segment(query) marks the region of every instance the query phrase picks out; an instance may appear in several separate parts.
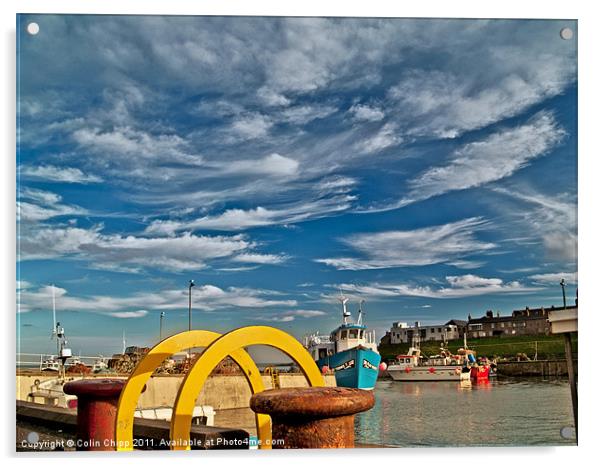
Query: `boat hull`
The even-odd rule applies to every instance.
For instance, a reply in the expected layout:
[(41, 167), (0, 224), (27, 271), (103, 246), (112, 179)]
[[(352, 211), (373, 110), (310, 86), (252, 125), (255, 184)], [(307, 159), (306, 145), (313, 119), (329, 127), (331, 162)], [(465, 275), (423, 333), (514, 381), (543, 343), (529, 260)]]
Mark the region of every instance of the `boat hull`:
[(489, 379), (490, 371), (490, 366), (478, 366), (476, 367), (472, 367), (471, 370), (470, 375), (471, 379), (479, 381), (480, 380), (487, 380)]
[(369, 349), (357, 348), (353, 348), (316, 361), (320, 368), (327, 367), (334, 371), (335, 376), (338, 387), (357, 388), (368, 390), (372, 390), (376, 382), (381, 358), (379, 354)]
[(398, 367), (391, 365), (388, 369), (389, 374), (393, 380), (398, 381), (454, 381), (469, 380), (470, 376), (470, 372), (462, 372), (462, 368), (458, 366), (412, 366)]

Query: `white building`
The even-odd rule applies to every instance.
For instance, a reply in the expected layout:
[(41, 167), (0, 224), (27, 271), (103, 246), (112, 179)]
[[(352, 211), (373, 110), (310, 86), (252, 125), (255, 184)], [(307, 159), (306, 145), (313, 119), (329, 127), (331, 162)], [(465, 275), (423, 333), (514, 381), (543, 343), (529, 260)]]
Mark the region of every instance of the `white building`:
[(445, 324), (426, 326), (422, 326), (419, 322), (415, 322), (415, 326), (411, 327), (405, 322), (395, 322), (391, 328), (390, 332), (391, 344), (411, 343), (415, 335), (419, 336), (421, 341), (438, 341), (453, 340), (462, 338), (464, 329), (454, 321), (450, 321)]

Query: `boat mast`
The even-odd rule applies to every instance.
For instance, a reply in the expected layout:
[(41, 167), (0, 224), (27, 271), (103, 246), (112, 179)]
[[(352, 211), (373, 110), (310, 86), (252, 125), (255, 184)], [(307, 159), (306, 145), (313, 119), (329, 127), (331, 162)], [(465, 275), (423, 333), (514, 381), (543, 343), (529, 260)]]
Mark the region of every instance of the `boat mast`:
[(58, 337), (58, 331), (56, 317), (56, 305), (55, 292), (55, 288), (54, 284), (51, 285), (52, 289), (52, 299), (53, 321), (53, 325), (51, 338), (57, 337), (57, 356), (60, 356), (60, 340)]
[(365, 301), (366, 300), (361, 299), (359, 305), (358, 317), (357, 321), (357, 325), (363, 325), (362, 319), (363, 317), (363, 310), (362, 306)]
[(341, 301), (343, 312), (343, 324), (348, 324), (347, 319), (347, 318), (351, 316), (351, 314), (347, 309), (346, 304), (349, 300), (349, 298), (345, 297), (342, 292), (342, 290), (340, 290), (341, 294), (339, 298), (340, 303)]

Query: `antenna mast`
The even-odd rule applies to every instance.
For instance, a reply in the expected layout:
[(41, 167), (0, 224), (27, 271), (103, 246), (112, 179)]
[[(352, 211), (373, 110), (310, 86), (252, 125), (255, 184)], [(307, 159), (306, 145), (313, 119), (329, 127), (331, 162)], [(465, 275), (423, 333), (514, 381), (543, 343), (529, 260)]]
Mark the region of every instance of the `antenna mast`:
[(359, 305), (358, 317), (357, 321), (357, 325), (361, 325), (363, 324), (362, 320), (363, 316), (363, 303), (365, 303), (365, 299), (361, 299)]
[(55, 287), (53, 283), (52, 286), (52, 299), (53, 319), (53, 327), (52, 329), (53, 335), (56, 334), (56, 306), (55, 291)]
[(339, 297), (339, 301), (341, 302), (343, 310), (343, 323), (347, 325), (347, 318), (351, 316), (351, 314), (347, 309), (346, 304), (349, 300), (349, 298), (345, 297), (342, 292), (342, 290), (340, 290), (341, 296)]

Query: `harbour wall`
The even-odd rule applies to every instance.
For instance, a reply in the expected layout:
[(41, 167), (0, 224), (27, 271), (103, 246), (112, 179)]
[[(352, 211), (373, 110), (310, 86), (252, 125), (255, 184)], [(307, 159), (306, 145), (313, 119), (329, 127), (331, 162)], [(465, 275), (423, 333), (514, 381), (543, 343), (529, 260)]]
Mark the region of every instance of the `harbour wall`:
[[(197, 405), (210, 405), (216, 410), (248, 408), (251, 392), (246, 379), (243, 375), (215, 375), (208, 378), (197, 400)], [(183, 375), (157, 375), (151, 377), (146, 386), (146, 390), (139, 398), (138, 405), (140, 409), (155, 407), (173, 407), (178, 390), (183, 379)], [(29, 395), (32, 391), (36, 380), (43, 382), (57, 377), (43, 374), (16, 374), (16, 399), (24, 401), (33, 401)], [(280, 388), (301, 387), (309, 386), (303, 374), (279, 374)], [(264, 375), (262, 377), (266, 389), (273, 388), (271, 376)], [(334, 375), (325, 375), (326, 386), (336, 386)], [(101, 378), (128, 378), (123, 376), (102, 375)], [(67, 377), (67, 380), (75, 380), (83, 378), (75, 375), (75, 377)], [(84, 378), (96, 377), (88, 375)]]
[[(497, 373), (506, 376), (539, 376), (550, 377), (567, 376), (568, 374), (566, 360), (542, 360), (540, 361), (525, 361), (499, 362), (497, 366)], [(575, 369), (575, 373), (577, 374), (577, 360), (574, 360), (573, 364)]]

